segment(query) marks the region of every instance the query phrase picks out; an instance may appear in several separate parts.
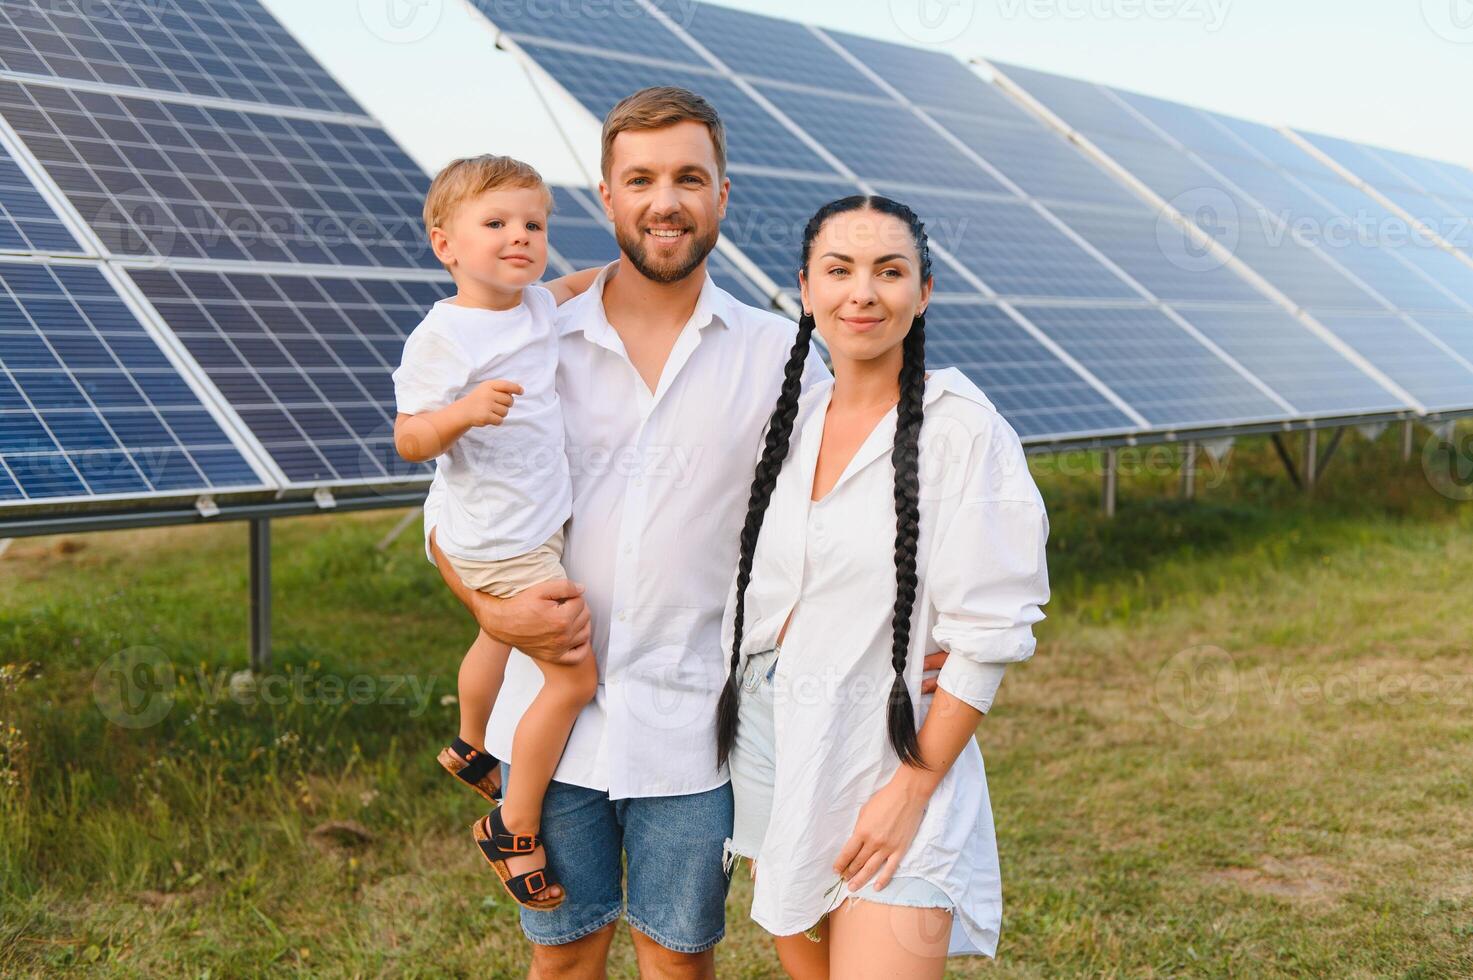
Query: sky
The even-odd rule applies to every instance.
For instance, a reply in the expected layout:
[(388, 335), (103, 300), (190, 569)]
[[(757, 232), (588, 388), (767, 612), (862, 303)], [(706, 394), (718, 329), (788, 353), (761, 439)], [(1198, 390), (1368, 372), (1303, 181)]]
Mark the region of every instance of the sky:
[[(951, 52), (964, 60), (989, 58), (1125, 88), (1275, 125), (1286, 125), (1473, 165), (1473, 126), (1467, 102), (1473, 87), (1473, 0), (803, 0), (802, 18), (817, 25)], [(458, 156), (490, 152), (510, 153), (534, 164), (553, 183), (583, 183), (597, 152), (597, 127), (565, 95), (534, 86), (514, 56), (495, 47), (495, 29), (465, 0), (262, 0), (268, 7), (429, 172)], [(516, 0), (614, 14), (635, 0)], [(793, 0), (728, 0), (721, 5), (791, 18)], [(689, 9), (689, 0), (667, 0), (677, 12)]]

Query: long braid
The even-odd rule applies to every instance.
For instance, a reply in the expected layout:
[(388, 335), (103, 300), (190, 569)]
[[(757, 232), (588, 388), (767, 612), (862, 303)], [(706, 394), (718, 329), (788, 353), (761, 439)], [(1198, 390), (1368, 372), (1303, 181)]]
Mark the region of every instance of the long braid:
[(745, 605), (744, 596), (750, 580), (756, 547), (767, 508), (779, 474), (789, 452), (790, 438), (797, 411), (803, 373), (815, 325), (813, 315), (805, 313), (800, 320), (797, 335), (786, 366), (780, 395), (770, 419), (762, 455), (756, 469), (749, 496), (749, 506), (741, 536), (734, 616), (734, 635), (730, 664), (730, 673), (717, 705), (717, 729), (718, 767), (725, 764), (734, 745), (738, 722), (740, 652), (743, 638)]
[(900, 373), (900, 397), (897, 407), (897, 426), (892, 453), (896, 523), (895, 558), (897, 584), (893, 620), (892, 663), (895, 673), (887, 711), (887, 724), (890, 743), (902, 763), (925, 767), (920, 757), (914, 711), (905, 680), (912, 614), (917, 592), (916, 554), (919, 536), (919, 436), (923, 419), (925, 357), (924, 314), (916, 317), (903, 345), (903, 361)]

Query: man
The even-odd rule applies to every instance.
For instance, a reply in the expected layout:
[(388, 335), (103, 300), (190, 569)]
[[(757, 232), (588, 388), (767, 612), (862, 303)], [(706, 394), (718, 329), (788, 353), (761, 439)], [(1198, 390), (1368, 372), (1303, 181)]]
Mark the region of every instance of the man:
[[(557, 381), (567, 432), (575, 502), (563, 564), (576, 583), (546, 583), (504, 601), (465, 588), (430, 538), (428, 547), (447, 582), (488, 635), (515, 647), (487, 733), (487, 750), (507, 760), (516, 723), (540, 684), (540, 673), (524, 655), (558, 661), (595, 655), (600, 679), (597, 698), (580, 713), (545, 799), (542, 836), (567, 898), (557, 910), (521, 912), (522, 929), (534, 943), (531, 977), (603, 977), (615, 923), (626, 904), (621, 857), (627, 861), (627, 918), (643, 977), (714, 977), (714, 947), (724, 934), (723, 842), (731, 832), (732, 802), (727, 772), (716, 767), (714, 719), (727, 661), (718, 638), (762, 430), (775, 403), (796, 328), (781, 316), (742, 304), (715, 286), (705, 271), (728, 201), (724, 128), (713, 107), (683, 88), (645, 88), (617, 104), (603, 124), (601, 194), (622, 254), (586, 292), (559, 309), (560, 359)], [(805, 370), (804, 387), (829, 377), (816, 353)], [(424, 507), (428, 534), (440, 504), (437, 480)]]

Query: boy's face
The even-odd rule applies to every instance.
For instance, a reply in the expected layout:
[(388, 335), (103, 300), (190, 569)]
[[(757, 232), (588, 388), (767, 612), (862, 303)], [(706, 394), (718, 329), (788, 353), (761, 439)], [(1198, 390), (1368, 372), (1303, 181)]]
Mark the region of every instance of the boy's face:
[(431, 231), (431, 242), (438, 259), (448, 267), (461, 290), (487, 289), (506, 292), (520, 289), (539, 280), (546, 269), (549, 196), (544, 188), (507, 188), (488, 191), (465, 201), (456, 209), (445, 224)]
[(684, 121), (661, 129), (620, 132), (614, 139), (609, 174), (601, 189), (607, 213), (613, 223), (619, 246), (642, 275), (659, 283), (682, 281), (698, 269), (715, 246), (726, 207), (729, 182), (719, 176), (714, 144), (706, 125), (693, 121)]

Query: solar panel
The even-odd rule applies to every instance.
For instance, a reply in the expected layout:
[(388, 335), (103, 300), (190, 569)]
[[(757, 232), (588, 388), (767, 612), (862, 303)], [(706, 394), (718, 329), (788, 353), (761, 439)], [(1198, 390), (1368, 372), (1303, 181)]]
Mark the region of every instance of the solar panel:
[[(584, 4), (572, 15), (558, 4), (501, 0), (472, 0), (472, 4), (499, 29), (520, 43), (529, 38), (548, 40), (596, 55), (615, 52), (632, 59), (706, 67), (706, 62), (672, 32), (649, 16), (637, 4)], [(690, 14), (676, 11), (675, 20), (687, 23)], [(683, 9), (692, 10), (694, 5), (682, 4)]]
[(702, 45), (742, 76), (753, 79), (768, 79), (836, 92), (882, 97), (881, 90), (802, 25), (792, 21), (737, 11), (711, 4), (701, 4), (693, 7), (683, 27)]
[(297, 43), (283, 27), (254, 0), (151, 0), (145, 3), (0, 3), (0, 70), (217, 98), (361, 115), (362, 109)]
[(423, 241), (420, 213), (428, 181), (381, 129), (170, 102), (0, 81), (0, 110), (113, 254), (199, 259), (433, 268), (437, 264)]
[(1085, 435), (1134, 429), (1134, 422), (1013, 319), (996, 306), (933, 302), (926, 314), (926, 338), (928, 362), (955, 365), (972, 377), (1023, 439), (1041, 436)]
[(263, 482), (218, 422), (101, 273), (93, 267), (0, 261), (0, 501), (9, 506), (35, 502), (62, 503), (85, 498), (123, 499), (150, 496), (263, 489)]
[(46, 203), (30, 179), (26, 177), (9, 153), (0, 147), (0, 251), (31, 253), (69, 253), (83, 251), (50, 205)]
[(1154, 308), (1083, 309), (1071, 307), (1019, 306), (1019, 310), (1154, 425), (1193, 423), (1201, 425), (1226, 424), (1283, 417), (1283, 409)]
[(1400, 317), (1393, 314), (1353, 314), (1316, 311), (1316, 318), (1431, 410), (1461, 409), (1473, 404), (1473, 370), (1451, 358), (1446, 349), (1438, 345)]
[[(1404, 409), (1396, 397), (1302, 322), (1275, 309), (1254, 283), (1188, 238), (1114, 174), (1092, 161), (1016, 101), (944, 54), (859, 38), (704, 4), (661, 5), (702, 50), (685, 46), (682, 35), (631, 10), (626, 20), (594, 37), (586, 24), (568, 25), (519, 4), (480, 6), (527, 54), (597, 118), (627, 93), (650, 84), (682, 84), (710, 97), (727, 119), (734, 185), (722, 235), (779, 286), (791, 289), (805, 223), (819, 205), (858, 190), (790, 131), (792, 123), (867, 185), (916, 207), (941, 253), (932, 361), (959, 363), (990, 392), (999, 387), (1020, 432), (1035, 441), (1064, 434), (1137, 431), (1141, 415), (1160, 428), (1208, 427), (1323, 414)], [(1040, 77), (1042, 87), (1073, 100), (1068, 114), (1087, 113), (1102, 140), (1115, 140), (1157, 167), (1153, 189), (1177, 195), (1215, 189), (1227, 207), (1187, 209), (1190, 219), (1244, 257), (1278, 257), (1274, 274), (1301, 301), (1332, 309), (1376, 311), (1385, 307), (1307, 245), (1262, 224), (1260, 211), (1166, 142), (1115, 96), (1099, 88)], [(568, 256), (597, 250), (596, 228), (568, 228)], [(1232, 146), (1238, 160), (1253, 161), (1257, 154), (1213, 128), (1219, 151)], [(1042, 343), (1034, 330), (1060, 341), (1084, 370)], [(1028, 385), (1009, 384), (1009, 364), (1035, 370)], [(1409, 283), (1423, 283), (1421, 272), (1398, 264), (1394, 271)], [(1266, 378), (1245, 378), (1247, 360), (1262, 364)], [(731, 77), (744, 79), (762, 98), (749, 99)], [(1214, 305), (1162, 311), (1159, 302)], [(1016, 305), (1016, 313), (986, 300), (991, 293)], [(1200, 309), (1211, 330), (1190, 324)], [(1111, 388), (1112, 402), (1087, 371)]]
[(426, 464), (404, 464), (393, 450), (394, 399), (390, 374), (400, 362), (404, 340), (432, 304), (449, 292), (445, 284), (415, 280), (337, 278), (319, 275), (273, 275), (198, 271), (134, 269), (130, 276), (284, 473), (294, 482), (320, 484), (428, 477), (433, 470)]

